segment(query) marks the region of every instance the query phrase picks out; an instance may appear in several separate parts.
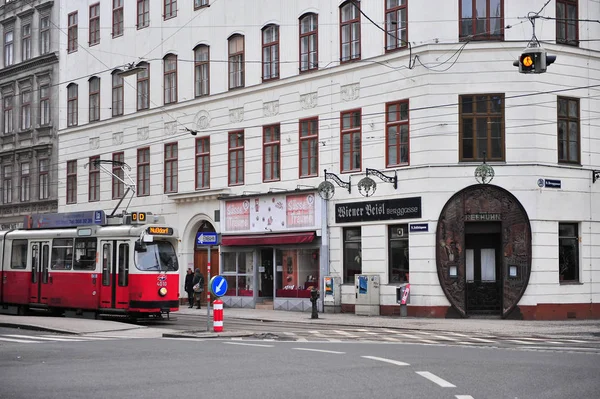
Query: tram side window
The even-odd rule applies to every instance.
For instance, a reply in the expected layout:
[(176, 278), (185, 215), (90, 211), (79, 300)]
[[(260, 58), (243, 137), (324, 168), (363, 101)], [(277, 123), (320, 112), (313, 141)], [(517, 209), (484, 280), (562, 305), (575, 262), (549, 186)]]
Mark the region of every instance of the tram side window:
[(119, 244), (119, 254), (118, 285), (120, 286), (128, 286), (129, 262), (129, 244)]
[(73, 270), (95, 270), (96, 266), (96, 260), (97, 242), (96, 238), (91, 238), (88, 237), (84, 238), (75, 238), (75, 260)]
[(11, 269), (26, 269), (27, 252), (28, 244), (27, 240), (15, 240), (12, 242), (11, 265)]
[(54, 239), (52, 244), (51, 267), (52, 270), (71, 270), (73, 263), (73, 239), (71, 238), (66, 239), (60, 238), (62, 239)]
[(102, 251), (102, 286), (110, 286), (110, 276), (111, 264), (112, 253), (110, 244), (104, 244)]

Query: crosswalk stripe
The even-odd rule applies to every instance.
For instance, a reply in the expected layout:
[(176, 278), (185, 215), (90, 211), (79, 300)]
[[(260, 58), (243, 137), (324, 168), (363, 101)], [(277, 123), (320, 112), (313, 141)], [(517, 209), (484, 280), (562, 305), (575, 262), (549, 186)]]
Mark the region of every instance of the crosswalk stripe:
[(432, 336), (439, 339), (441, 339), (451, 341), (457, 341), (458, 339), (459, 338), (445, 337), (447, 336), (437, 335)]
[(526, 341), (514, 339), (510, 339), (506, 341), (517, 343), (520, 344), (533, 345), (538, 344), (535, 342)]
[(469, 337), (470, 340), (472, 340), (487, 343), (493, 343), (496, 341), (481, 338), (475, 337)]
[(6, 342), (23, 343), (42, 343), (39, 341), (27, 340), (10, 338), (6, 338), (0, 337), (0, 341)]

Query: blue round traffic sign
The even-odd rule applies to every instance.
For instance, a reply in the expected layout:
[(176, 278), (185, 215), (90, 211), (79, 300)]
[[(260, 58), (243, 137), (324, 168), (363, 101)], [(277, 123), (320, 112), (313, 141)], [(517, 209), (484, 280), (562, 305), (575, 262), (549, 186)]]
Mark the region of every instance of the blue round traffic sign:
[(210, 292), (214, 295), (218, 297), (220, 297), (224, 296), (227, 291), (228, 287), (227, 281), (226, 280), (223, 276), (217, 275), (213, 277), (212, 277), (209, 284)]

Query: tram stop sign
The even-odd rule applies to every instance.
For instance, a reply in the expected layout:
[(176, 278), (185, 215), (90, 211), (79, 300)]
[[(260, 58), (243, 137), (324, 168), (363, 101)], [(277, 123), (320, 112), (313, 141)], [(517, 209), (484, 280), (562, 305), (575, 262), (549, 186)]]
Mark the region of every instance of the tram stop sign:
[(212, 277), (210, 281), (209, 288), (211, 293), (217, 297), (221, 297), (224, 296), (227, 291), (228, 287), (227, 281), (226, 280), (223, 276), (217, 275), (213, 277)]

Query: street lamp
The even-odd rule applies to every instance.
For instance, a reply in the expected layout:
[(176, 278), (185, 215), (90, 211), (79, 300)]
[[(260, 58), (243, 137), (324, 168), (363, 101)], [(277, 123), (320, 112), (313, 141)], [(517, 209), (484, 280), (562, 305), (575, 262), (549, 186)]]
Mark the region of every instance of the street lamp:
[(495, 175), (494, 168), (486, 163), (486, 153), (484, 150), (483, 154), (484, 158), (482, 164), (477, 167), (474, 174), (477, 181), (481, 184), (486, 184), (492, 181)]
[(333, 184), (328, 179), (333, 180), (339, 186), (348, 189), (348, 193), (351, 193), (351, 184), (350, 177), (348, 182), (342, 181), (336, 174), (332, 173), (328, 173), (325, 168), (325, 180), (318, 185), (317, 190), (320, 197), (325, 200), (330, 200), (335, 193), (335, 188)]
[(396, 171), (394, 171), (394, 176), (387, 176), (383, 173), (376, 169), (366, 168), (366, 176), (358, 182), (358, 187), (359, 193), (365, 197), (369, 197), (373, 195), (377, 189), (377, 185), (375, 181), (369, 176), (374, 175), (378, 177), (383, 181), (393, 184), (395, 190), (397, 187), (398, 180)]

